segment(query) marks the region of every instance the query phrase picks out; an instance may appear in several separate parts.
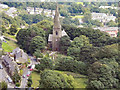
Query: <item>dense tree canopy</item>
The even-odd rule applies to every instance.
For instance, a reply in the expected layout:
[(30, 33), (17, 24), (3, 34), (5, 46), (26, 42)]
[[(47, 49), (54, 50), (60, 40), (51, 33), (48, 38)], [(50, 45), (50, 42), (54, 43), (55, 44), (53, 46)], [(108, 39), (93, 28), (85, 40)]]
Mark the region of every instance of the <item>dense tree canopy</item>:
[(46, 70), (42, 72), (44, 73), (41, 74), (40, 87), (41, 88), (74, 88), (74, 78), (71, 76), (65, 75), (67, 74), (64, 75), (58, 72), (50, 70)]
[(53, 62), (49, 57), (45, 57), (40, 60), (40, 64), (38, 64), (34, 67), (38, 70), (38, 72), (45, 70), (43, 69), (52, 69), (53, 67)]
[[(35, 43), (34, 44), (37, 44), (42, 41), (41, 45), (42, 44), (43, 45), (42, 48), (45, 44), (45, 31), (43, 29), (39, 28), (35, 25), (31, 26), (29, 28), (25, 29), (21, 29), (18, 33), (16, 38), (18, 42), (18, 43), (20, 46), (20, 47), (24, 49), (28, 52), (32, 51), (30, 52), (33, 53), (33, 50), (37, 49), (39, 47), (31, 47), (30, 49), (30, 45), (33, 44), (34, 40), (35, 39)], [(41, 41), (40, 42), (38, 38), (40, 38)], [(38, 36), (36, 38), (33, 37)], [(32, 43), (30, 42), (33, 41)], [(40, 47), (39, 49), (41, 49)]]
[[(76, 37), (79, 37), (80, 35), (84, 35), (89, 38), (91, 44), (96, 47), (99, 47), (111, 44), (110, 40), (114, 39), (110, 37), (107, 33), (103, 32), (102, 32), (99, 30), (95, 30), (91, 28), (79, 28), (67, 25), (63, 25), (63, 28), (67, 33), (71, 40), (72, 40)], [(112, 41), (112, 45), (114, 43), (116, 43), (115, 39), (113, 43)]]
[(56, 62), (55, 65), (55, 69), (63, 71), (69, 71), (77, 73), (86, 74), (87, 67), (85, 63), (81, 61), (77, 61), (72, 58), (73, 57), (67, 56), (60, 56), (62, 55), (58, 56), (56, 60), (54, 61)]
[(114, 60), (116, 59), (111, 58), (109, 59), (106, 58), (102, 59), (99, 61), (92, 64), (89, 70), (89, 75), (88, 73), (89, 77), (89, 87), (97, 89), (102, 88), (118, 88), (119, 84), (119, 79), (117, 77), (118, 63)]
[(92, 47), (92, 44), (89, 43), (89, 41), (88, 37), (87, 37), (83, 35), (80, 36), (75, 38), (74, 39), (71, 44), (71, 45), (67, 50), (67, 54), (74, 58), (74, 59), (79, 60), (80, 60), (80, 52), (82, 47)]
[(36, 36), (32, 38), (29, 49), (30, 49), (31, 54), (32, 54), (37, 50), (43, 50), (45, 47), (45, 40), (40, 36)]
[(9, 28), (9, 32), (11, 35), (15, 35), (15, 34), (17, 31), (17, 25), (11, 25), (10, 30)]
[(64, 36), (60, 38), (60, 51), (64, 53), (68, 53), (67, 52), (68, 47), (72, 44), (71, 43), (69, 36)]

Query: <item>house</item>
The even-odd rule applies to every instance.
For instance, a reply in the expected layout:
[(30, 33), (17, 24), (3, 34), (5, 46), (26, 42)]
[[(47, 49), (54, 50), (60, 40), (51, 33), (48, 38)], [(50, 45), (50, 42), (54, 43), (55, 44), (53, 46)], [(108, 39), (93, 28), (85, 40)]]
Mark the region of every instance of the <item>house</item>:
[(14, 75), (15, 69), (18, 70), (19, 70), (19, 69), (16, 62), (14, 62), (14, 60), (8, 55), (7, 55), (3, 57), (3, 63), (7, 69), (9, 74), (12, 76)]
[(91, 13), (92, 15), (92, 19), (94, 20), (98, 20), (103, 23), (106, 23), (112, 20), (113, 21), (115, 21), (116, 17), (112, 15), (110, 15), (103, 13), (93, 13), (95, 12)]
[(98, 27), (93, 29), (96, 29), (94, 30), (99, 29), (101, 31), (106, 32), (112, 37), (117, 37), (118, 31), (118, 27)]
[(2, 4), (0, 2), (0, 8), (4, 9), (8, 8), (8, 5)]
[(28, 61), (28, 57), (27, 52), (26, 54), (23, 50), (18, 47), (15, 49), (14, 49), (12, 53), (9, 54), (13, 57), (14, 57), (14, 61), (15, 61), (19, 64), (26, 63)]
[(18, 10), (14, 7), (10, 7), (12, 8), (8, 8), (10, 9), (4, 12), (7, 14), (7, 15), (12, 17), (13, 18), (18, 15), (14, 13), (18, 12), (16, 11)]
[(108, 9), (109, 8), (114, 9), (118, 9), (118, 7), (108, 6), (101, 6), (98, 8)]

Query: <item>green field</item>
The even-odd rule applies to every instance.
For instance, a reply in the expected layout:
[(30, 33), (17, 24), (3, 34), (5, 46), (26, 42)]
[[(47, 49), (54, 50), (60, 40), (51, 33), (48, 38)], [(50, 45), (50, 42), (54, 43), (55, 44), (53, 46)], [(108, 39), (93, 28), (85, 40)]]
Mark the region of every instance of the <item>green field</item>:
[(83, 2), (77, 2), (75, 3), (83, 5)]
[[(86, 76), (84, 75), (74, 73), (66, 71), (59, 71), (55, 70), (53, 71), (59, 72), (64, 74), (71, 75), (74, 77), (75, 81), (77, 84), (74, 86), (77, 88), (86, 88), (87, 84), (86, 83), (88, 80)], [(39, 86), (40, 74), (36, 72), (32, 72), (31, 77), (32, 75), (32, 80), (33, 82), (32, 87), (36, 87), (35, 88)]]
[(37, 88), (39, 86), (40, 74), (36, 72), (32, 72), (31, 77), (32, 75), (32, 83), (33, 81), (32, 87)]
[(19, 46), (13, 41), (7, 40), (6, 39), (7, 43), (3, 42), (2, 44), (2, 48), (3, 48), (5, 52), (13, 52), (11, 51)]
[(16, 40), (16, 37), (12, 35), (6, 34), (8, 33), (4, 33), (5, 38), (6, 37), (9, 37), (15, 40)]
[(81, 19), (85, 16), (81, 15), (77, 15), (76, 16), (72, 16), (71, 15), (72, 19), (78, 18), (82, 18)]

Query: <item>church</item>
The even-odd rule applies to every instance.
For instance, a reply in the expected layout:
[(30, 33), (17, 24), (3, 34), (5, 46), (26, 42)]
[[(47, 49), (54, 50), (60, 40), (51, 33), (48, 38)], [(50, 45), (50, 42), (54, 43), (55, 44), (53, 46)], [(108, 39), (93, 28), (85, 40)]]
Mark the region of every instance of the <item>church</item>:
[(60, 44), (59, 46), (60, 42), (60, 38), (68, 34), (63, 30), (61, 30), (61, 26), (59, 18), (60, 14), (59, 13), (58, 6), (57, 4), (54, 18), (53, 32), (53, 34), (49, 34), (48, 41), (48, 45), (50, 49), (51, 47), (52, 51), (59, 51), (60, 49)]

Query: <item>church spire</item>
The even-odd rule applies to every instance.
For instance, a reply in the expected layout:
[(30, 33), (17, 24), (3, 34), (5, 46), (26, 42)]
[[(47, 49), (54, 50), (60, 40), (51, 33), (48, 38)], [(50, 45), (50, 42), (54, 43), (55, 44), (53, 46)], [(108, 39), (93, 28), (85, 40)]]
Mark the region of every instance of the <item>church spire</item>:
[(56, 8), (54, 20), (54, 28), (61, 28), (59, 17), (60, 16), (59, 11), (58, 5), (57, 3)]

